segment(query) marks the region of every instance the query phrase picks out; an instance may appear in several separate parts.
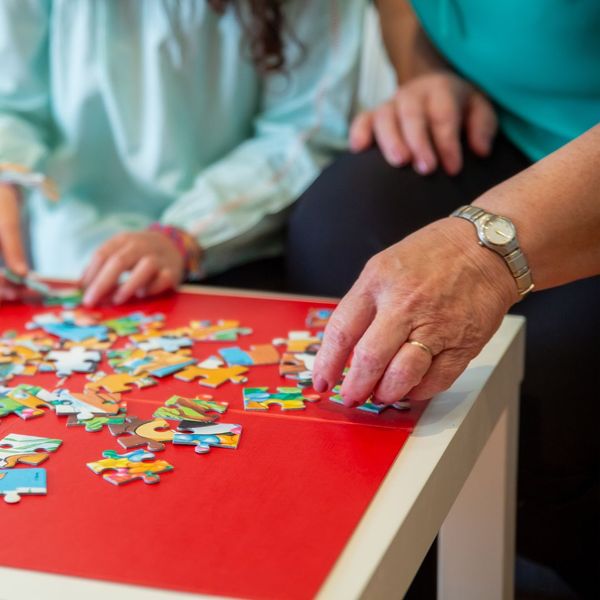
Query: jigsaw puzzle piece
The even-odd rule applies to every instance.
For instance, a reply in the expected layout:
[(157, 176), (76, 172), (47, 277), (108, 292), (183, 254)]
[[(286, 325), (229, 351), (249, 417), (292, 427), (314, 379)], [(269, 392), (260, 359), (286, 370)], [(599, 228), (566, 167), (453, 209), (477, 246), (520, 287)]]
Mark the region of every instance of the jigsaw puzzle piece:
[(85, 426), (86, 432), (94, 432), (101, 431), (104, 426), (113, 425), (124, 424), (126, 416), (125, 414), (113, 415), (95, 415), (88, 419), (83, 419), (75, 414), (70, 414), (67, 420), (67, 426)]
[(3, 495), (6, 503), (12, 504), (20, 502), (22, 495), (44, 495), (47, 493), (46, 472), (45, 468), (34, 468), (30, 469), (10, 469), (6, 470), (0, 469), (0, 495)]
[(45, 461), (49, 456), (49, 452), (55, 452), (62, 443), (63, 440), (17, 434), (12, 433), (0, 440), (0, 468), (4, 469), (13, 468), (19, 463), (34, 466), (38, 465)]
[(140, 479), (147, 484), (159, 483), (160, 479), (159, 473), (164, 473), (173, 470), (173, 466), (163, 460), (158, 460), (147, 463), (147, 459), (152, 459), (156, 456), (150, 452), (136, 451), (120, 455), (113, 451), (104, 451), (102, 460), (89, 463), (86, 464), (94, 473), (100, 474), (107, 470), (114, 471), (107, 474), (103, 474), (103, 479), (115, 485), (122, 485)]
[(256, 387), (254, 388), (244, 388), (243, 393), (245, 410), (268, 410), (271, 405), (278, 405), (282, 411), (293, 410), (304, 410), (306, 407), (305, 402), (314, 402), (320, 400), (319, 394), (303, 394), (303, 390), (297, 387), (278, 387), (275, 393), (268, 392), (269, 387)]
[(66, 415), (77, 415), (79, 421), (89, 420), (99, 415), (116, 415), (121, 411), (126, 409), (126, 402), (122, 401), (119, 394), (102, 393), (94, 390), (87, 389), (82, 393), (74, 393), (64, 389), (58, 389), (53, 393), (51, 403), (57, 415), (61, 416)]
[(14, 414), (25, 420), (32, 418), (44, 416), (45, 411), (41, 409), (50, 407), (50, 394), (38, 386), (30, 386), (22, 384), (13, 388), (5, 387), (0, 387), (0, 418), (10, 414)]
[(277, 364), (279, 361), (279, 354), (276, 348), (271, 344), (250, 345), (250, 350), (243, 350), (238, 347), (223, 348), (217, 351), (229, 366), (239, 365), (242, 366), (253, 366)]
[(164, 442), (172, 442), (174, 433), (166, 420), (158, 418), (147, 420), (138, 419), (140, 418), (134, 416), (127, 417), (124, 424), (109, 425), (109, 430), (113, 436), (118, 437), (119, 444), (124, 448), (128, 449), (146, 445), (148, 450), (152, 452), (157, 452), (165, 449)]
[(199, 364), (187, 367), (175, 375), (175, 378), (188, 382), (192, 382), (196, 379), (200, 379), (199, 384), (211, 388), (216, 388), (227, 382), (238, 383), (243, 383), (248, 380), (244, 375), (249, 370), (242, 366), (238, 366), (224, 367), (221, 360), (212, 357)]
[(195, 452), (199, 454), (204, 454), (210, 451), (210, 447), (229, 448), (233, 449), (237, 448), (242, 431), (242, 426), (237, 424), (217, 423), (194, 423), (191, 427), (189, 422), (184, 422), (178, 428), (178, 432), (174, 432), (173, 443), (176, 445), (191, 445), (195, 446)]
[(51, 351), (46, 355), (45, 360), (53, 365), (49, 367), (45, 364), (39, 367), (41, 371), (46, 371), (50, 369), (55, 370), (59, 377), (64, 377), (69, 376), (75, 372), (80, 373), (90, 373), (96, 370), (98, 364), (101, 360), (102, 356), (99, 351), (89, 350), (80, 346), (75, 346), (65, 350), (57, 350)]
[(252, 329), (240, 326), (240, 322), (235, 320), (219, 320), (214, 324), (209, 321), (191, 321), (189, 329), (189, 336), (195, 341), (237, 341), (239, 336), (248, 335), (252, 333)]
[(119, 373), (107, 374), (101, 371), (87, 377), (90, 383), (86, 384), (86, 389), (97, 390), (103, 390), (110, 393), (119, 393), (132, 391), (133, 387), (141, 388), (156, 385), (157, 381), (153, 378), (140, 375), (133, 375), (126, 373)]
[(312, 385), (312, 376), (316, 355), (304, 353), (284, 353), (279, 364), (279, 374), (287, 379), (291, 379), (297, 382), (300, 387), (308, 387)]
[(158, 408), (154, 413), (154, 417), (177, 421), (212, 422), (218, 418), (218, 415), (225, 413), (228, 407), (228, 403), (214, 401), (212, 396), (208, 395), (201, 395), (194, 398), (190, 398), (174, 395), (169, 398), (162, 407)]
[(171, 353), (176, 352), (184, 348), (193, 346), (193, 340), (186, 336), (168, 336), (165, 332), (155, 331), (153, 332), (133, 335), (129, 338), (137, 347), (147, 352), (155, 350), (160, 350)]
[[(369, 398), (362, 404), (355, 407), (356, 409), (375, 414), (381, 414), (385, 409), (392, 408), (401, 411), (405, 411), (410, 410), (410, 401), (399, 401), (389, 405), (376, 403)], [(343, 400), (340, 394), (341, 386), (337, 384), (332, 390), (333, 393), (329, 399), (334, 402), (339, 404), (343, 404)]]
[(101, 323), (113, 331), (119, 336), (130, 336), (138, 333), (143, 329), (152, 329), (162, 327), (164, 320), (164, 314), (158, 313), (147, 315), (140, 311), (124, 316), (106, 320)]
[(273, 340), (274, 346), (285, 345), (285, 352), (290, 353), (296, 353), (317, 354), (322, 342), (323, 335), (322, 331), (313, 336), (309, 331), (290, 331), (288, 334), (288, 338), (277, 338)]
[(334, 309), (332, 308), (310, 308), (306, 320), (306, 326), (310, 328), (319, 329), (325, 328)]

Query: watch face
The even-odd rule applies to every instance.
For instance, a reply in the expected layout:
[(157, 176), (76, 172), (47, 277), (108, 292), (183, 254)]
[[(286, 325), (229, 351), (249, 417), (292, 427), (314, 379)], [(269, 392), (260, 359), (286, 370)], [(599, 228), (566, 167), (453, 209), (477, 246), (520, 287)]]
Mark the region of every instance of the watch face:
[(493, 216), (484, 224), (483, 229), (486, 240), (495, 245), (503, 246), (515, 239), (516, 233), (514, 226), (511, 221), (503, 217)]

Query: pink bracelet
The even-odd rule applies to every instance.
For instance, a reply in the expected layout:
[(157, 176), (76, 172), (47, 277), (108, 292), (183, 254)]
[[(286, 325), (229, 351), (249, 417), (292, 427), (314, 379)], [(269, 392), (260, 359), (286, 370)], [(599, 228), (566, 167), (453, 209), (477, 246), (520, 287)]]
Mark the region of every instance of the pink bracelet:
[(148, 230), (158, 232), (166, 236), (173, 242), (184, 261), (185, 274), (186, 278), (194, 278), (198, 276), (200, 272), (201, 260), (201, 252), (195, 239), (188, 233), (183, 230), (176, 227), (156, 222), (147, 227)]

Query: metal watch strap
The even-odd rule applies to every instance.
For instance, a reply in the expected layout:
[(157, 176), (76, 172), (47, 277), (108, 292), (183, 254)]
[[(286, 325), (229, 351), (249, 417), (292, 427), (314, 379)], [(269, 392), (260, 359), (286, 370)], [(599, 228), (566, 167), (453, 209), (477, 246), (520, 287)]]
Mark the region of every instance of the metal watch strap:
[[(484, 246), (495, 252), (504, 259), (512, 275), (516, 282), (518, 292), (522, 299), (534, 288), (531, 272), (526, 259), (518, 244), (518, 242), (515, 238), (516, 247), (506, 254), (504, 254), (492, 247), (486, 245)], [(478, 207), (470, 205), (466, 205), (460, 207), (451, 213), (451, 216), (462, 218), (472, 222), (476, 227), (478, 220), (487, 215), (496, 216)]]

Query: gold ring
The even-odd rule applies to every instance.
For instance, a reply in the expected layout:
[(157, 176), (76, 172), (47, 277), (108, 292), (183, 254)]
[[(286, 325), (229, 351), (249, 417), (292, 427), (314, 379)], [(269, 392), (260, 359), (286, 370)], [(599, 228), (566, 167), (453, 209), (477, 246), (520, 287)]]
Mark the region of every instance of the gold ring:
[(415, 340), (407, 340), (407, 343), (411, 344), (421, 349), (426, 352), (433, 358), (434, 356), (433, 352), (430, 347), (423, 343), (419, 341)]

